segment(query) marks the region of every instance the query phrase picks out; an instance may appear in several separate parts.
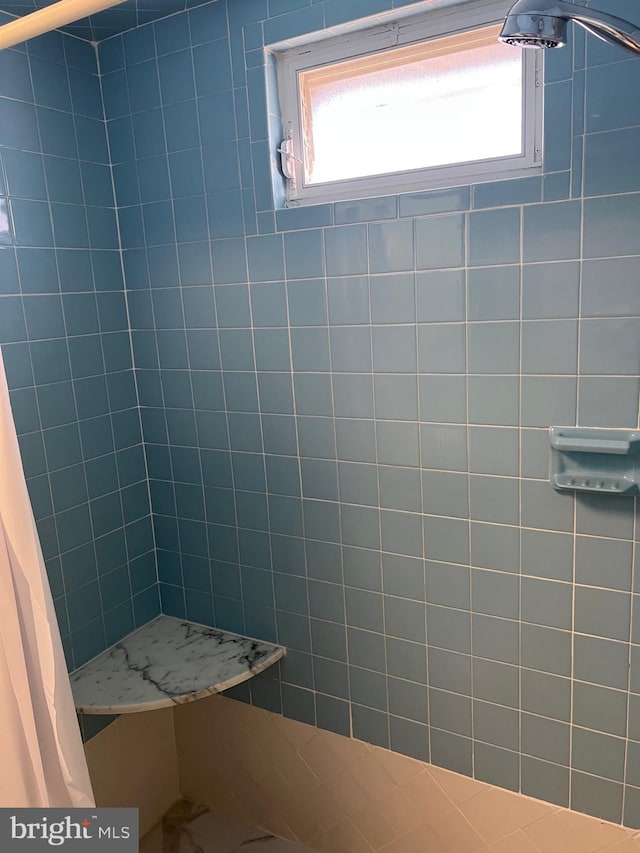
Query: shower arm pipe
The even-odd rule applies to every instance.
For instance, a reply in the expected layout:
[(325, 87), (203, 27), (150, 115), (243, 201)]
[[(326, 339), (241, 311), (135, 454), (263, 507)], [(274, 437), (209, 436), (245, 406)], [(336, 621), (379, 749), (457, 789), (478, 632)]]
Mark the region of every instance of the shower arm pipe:
[(566, 2), (562, 0), (519, 0), (507, 14), (526, 14), (547, 15), (573, 21), (595, 36), (606, 42), (617, 45), (622, 45), (636, 53), (640, 53), (640, 30), (627, 21), (599, 10), (591, 10), (584, 6)]
[[(606, 42), (619, 46), (621, 45), (637, 53), (640, 53), (640, 29), (635, 28), (629, 32), (622, 32), (609, 21), (606, 20), (604, 14), (602, 19), (592, 21), (588, 16), (583, 16), (575, 17), (573, 20), (593, 35)], [(617, 19), (612, 16), (606, 15), (606, 18), (613, 18), (614, 22)]]
[(0, 26), (0, 50), (10, 47), (96, 13), (120, 4), (126, 0), (58, 0), (60, 1)]

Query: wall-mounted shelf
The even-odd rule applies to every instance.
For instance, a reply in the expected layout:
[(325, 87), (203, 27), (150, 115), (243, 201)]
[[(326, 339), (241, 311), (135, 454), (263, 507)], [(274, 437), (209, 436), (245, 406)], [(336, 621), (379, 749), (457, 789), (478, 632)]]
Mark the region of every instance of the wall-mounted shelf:
[(550, 427), (551, 458), (550, 463), (550, 483), (556, 489), (623, 495), (640, 495), (640, 431), (614, 430), (568, 427)]
[(72, 673), (71, 684), (77, 711), (84, 714), (120, 714), (146, 711), (186, 703), (223, 691), (248, 679), (269, 667), (285, 655), (286, 648), (162, 615), (132, 633), (115, 645)]

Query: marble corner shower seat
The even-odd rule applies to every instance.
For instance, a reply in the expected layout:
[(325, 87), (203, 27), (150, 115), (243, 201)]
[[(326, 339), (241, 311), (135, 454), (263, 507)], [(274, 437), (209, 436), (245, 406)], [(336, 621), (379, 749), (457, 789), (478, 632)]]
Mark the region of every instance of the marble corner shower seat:
[(275, 663), (286, 654), (284, 647), (234, 634), (161, 614), (72, 673), (70, 677), (76, 709), (81, 714), (121, 714), (141, 712), (187, 703), (228, 689), (256, 675)]

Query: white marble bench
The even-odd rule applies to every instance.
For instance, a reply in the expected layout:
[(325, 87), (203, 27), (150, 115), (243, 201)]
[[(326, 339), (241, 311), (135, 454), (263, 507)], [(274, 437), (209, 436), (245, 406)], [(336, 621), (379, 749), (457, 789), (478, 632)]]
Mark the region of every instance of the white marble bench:
[(252, 677), (275, 663), (286, 654), (285, 648), (168, 616), (160, 615), (72, 673), (70, 677), (76, 709), (81, 714), (120, 714), (140, 712), (186, 703), (223, 691)]

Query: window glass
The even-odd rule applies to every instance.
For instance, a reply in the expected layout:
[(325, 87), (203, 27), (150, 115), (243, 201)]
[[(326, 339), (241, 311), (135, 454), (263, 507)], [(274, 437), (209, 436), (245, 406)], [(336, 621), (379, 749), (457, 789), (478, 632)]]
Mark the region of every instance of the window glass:
[(522, 50), (497, 43), (498, 27), (491, 27), (378, 53), (301, 72), (299, 78), (305, 146), (305, 183), (309, 184), (521, 154), (522, 150)]

